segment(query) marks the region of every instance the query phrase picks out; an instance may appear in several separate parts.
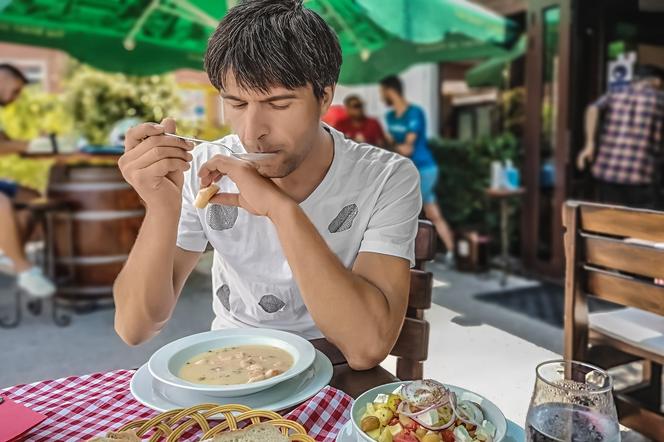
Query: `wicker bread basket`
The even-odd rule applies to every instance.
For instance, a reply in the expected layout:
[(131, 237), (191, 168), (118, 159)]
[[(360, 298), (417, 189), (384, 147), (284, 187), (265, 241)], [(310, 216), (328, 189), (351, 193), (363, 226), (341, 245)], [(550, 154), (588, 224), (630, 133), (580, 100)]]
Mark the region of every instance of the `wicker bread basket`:
[(119, 428), (116, 432), (133, 431), (141, 439), (150, 434), (148, 441), (153, 442), (161, 441), (170, 442), (179, 442), (184, 434), (193, 429), (197, 431), (198, 441), (203, 441), (211, 438), (223, 432), (230, 432), (261, 423), (269, 423), (277, 428), (292, 441), (303, 442), (314, 442), (314, 439), (307, 435), (304, 427), (299, 423), (285, 419), (273, 411), (255, 410), (243, 405), (230, 405), (202, 404), (184, 409), (175, 409), (160, 414), (150, 419), (137, 420), (128, 423)]

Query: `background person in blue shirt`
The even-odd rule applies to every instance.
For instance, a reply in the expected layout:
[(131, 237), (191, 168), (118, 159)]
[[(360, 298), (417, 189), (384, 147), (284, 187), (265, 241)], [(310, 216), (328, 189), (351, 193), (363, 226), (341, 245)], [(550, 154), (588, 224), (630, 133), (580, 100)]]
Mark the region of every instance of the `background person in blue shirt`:
[(404, 156), (411, 158), (420, 173), (422, 198), (425, 215), (434, 225), (447, 250), (447, 261), (451, 260), (454, 245), (452, 232), (444, 218), (441, 210), (436, 200), (435, 189), (437, 183), (439, 171), (437, 164), (427, 144), (426, 129), (426, 120), (424, 112), (421, 108), (408, 102), (403, 95), (403, 86), (401, 80), (396, 76), (390, 76), (383, 79), (380, 83), (380, 90), (381, 96), (386, 105), (392, 109), (386, 114), (386, 122), (390, 144), (394, 146), (395, 151)]

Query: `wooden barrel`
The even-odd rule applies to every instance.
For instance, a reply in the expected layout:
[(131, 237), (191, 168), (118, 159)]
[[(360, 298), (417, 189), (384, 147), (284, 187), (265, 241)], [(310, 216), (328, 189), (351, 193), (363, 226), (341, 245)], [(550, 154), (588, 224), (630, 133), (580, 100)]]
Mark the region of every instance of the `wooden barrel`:
[(57, 214), (52, 221), (52, 236), (55, 271), (59, 281), (58, 298), (79, 301), (112, 299), (112, 285), (125, 262), (138, 234), (145, 212), (137, 194), (124, 180), (117, 166), (75, 166), (59, 165), (52, 169), (48, 194), (50, 198), (68, 201), (73, 209), (69, 214)]

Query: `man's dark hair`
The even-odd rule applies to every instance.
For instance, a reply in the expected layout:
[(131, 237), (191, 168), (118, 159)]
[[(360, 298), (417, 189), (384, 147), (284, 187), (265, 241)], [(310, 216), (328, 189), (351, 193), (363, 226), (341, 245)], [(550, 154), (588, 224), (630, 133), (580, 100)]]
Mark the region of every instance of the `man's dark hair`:
[(362, 100), (359, 95), (355, 94), (350, 94), (345, 97), (343, 101), (344, 105), (349, 106), (354, 102), (356, 102), (362, 105), (364, 104)]
[(324, 88), (335, 84), (338, 79), (342, 58), (340, 45), (336, 35), (320, 16), (302, 5), (302, 0), (246, 0), (229, 10), (209, 40), (205, 58), (205, 68), (211, 82), (218, 90), (222, 90), (229, 71), (233, 73), (239, 86), (245, 89), (266, 92), (272, 87), (282, 87), (293, 89), (311, 84), (315, 96), (319, 99), (323, 97)]
[(658, 66), (650, 65), (638, 65), (635, 69), (635, 77), (640, 80), (643, 79), (654, 78), (658, 78), (664, 80), (664, 70)]
[(25, 84), (29, 82), (27, 78), (23, 72), (16, 67), (12, 65), (4, 63), (0, 65), (0, 72), (6, 72), (15, 78), (21, 81)]
[(385, 88), (394, 90), (401, 95), (403, 95), (403, 85), (401, 81), (398, 76), (393, 75), (384, 78), (380, 81), (380, 85)]

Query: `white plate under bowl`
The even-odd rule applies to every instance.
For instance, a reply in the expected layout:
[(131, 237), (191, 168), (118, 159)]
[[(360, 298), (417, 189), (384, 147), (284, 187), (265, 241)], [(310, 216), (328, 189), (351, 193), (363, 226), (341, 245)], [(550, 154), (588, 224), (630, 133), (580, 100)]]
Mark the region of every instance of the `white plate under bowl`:
[(317, 394), (321, 389), (328, 385), (333, 373), (333, 367), (329, 359), (322, 353), (317, 350), (315, 360), (311, 367), (301, 374), (268, 389), (250, 395), (231, 398), (211, 397), (194, 391), (180, 390), (162, 383), (152, 377), (145, 363), (134, 375), (130, 383), (130, 390), (135, 399), (147, 407), (159, 412), (163, 412), (179, 408), (185, 408), (204, 403), (215, 403), (220, 405), (235, 404), (245, 405), (255, 409), (279, 411), (298, 405)]
[[(360, 419), (364, 413), (367, 403), (373, 402), (378, 394), (388, 394), (393, 392), (401, 385), (407, 383), (402, 381), (383, 385), (370, 390), (358, 397), (351, 408), (351, 413), (352, 431), (346, 426), (341, 433), (342, 440), (347, 441), (351, 440), (350, 432), (355, 435), (354, 439), (357, 441), (376, 442), (360, 429), (359, 424)], [(480, 405), (485, 416), (485, 418), (495, 425), (496, 429), (496, 436), (493, 442), (502, 442), (507, 433), (507, 422), (504, 415), (496, 405), (484, 397), (463, 388), (447, 384), (443, 384), (457, 395), (458, 400), (469, 400), (475, 402)]]
[[(193, 391), (216, 397), (232, 397), (243, 396), (261, 391), (299, 375), (311, 366), (316, 356), (315, 349), (310, 342), (294, 334), (278, 330), (250, 328), (246, 329), (232, 329), (216, 330), (197, 334), (185, 337), (168, 344), (156, 351), (148, 361), (148, 367), (153, 377), (164, 383), (180, 389)], [(277, 347), (289, 353), (293, 359), (293, 365), (282, 374), (262, 381), (244, 384), (220, 385), (211, 385), (192, 383), (180, 378), (177, 374), (186, 361), (199, 354), (210, 350), (244, 345), (263, 345)]]

